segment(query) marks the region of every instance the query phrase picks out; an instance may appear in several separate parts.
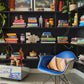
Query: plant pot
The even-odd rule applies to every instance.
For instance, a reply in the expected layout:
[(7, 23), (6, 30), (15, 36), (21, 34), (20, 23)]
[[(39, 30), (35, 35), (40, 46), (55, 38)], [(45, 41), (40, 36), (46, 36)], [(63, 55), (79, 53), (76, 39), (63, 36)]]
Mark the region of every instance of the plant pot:
[(71, 11), (77, 8), (77, 5), (76, 4), (72, 4), (70, 5), (69, 6), (69, 11)]

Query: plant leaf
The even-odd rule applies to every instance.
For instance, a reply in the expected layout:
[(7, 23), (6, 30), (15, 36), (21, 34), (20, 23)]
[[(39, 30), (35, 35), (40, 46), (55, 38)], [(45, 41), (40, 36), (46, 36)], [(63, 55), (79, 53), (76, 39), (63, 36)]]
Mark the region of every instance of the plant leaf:
[(3, 21), (3, 27), (5, 24), (5, 18)]
[(61, 13), (67, 13), (69, 11), (65, 10)]
[(5, 7), (4, 6), (0, 6), (0, 11), (6, 10), (5, 9)]
[(67, 8), (66, 4), (62, 9), (67, 9)]
[(68, 14), (70, 15), (71, 13), (69, 10)]
[(8, 17), (4, 14), (3, 13), (3, 18), (7, 18)]
[(0, 33), (1, 35), (2, 30), (1, 28)]

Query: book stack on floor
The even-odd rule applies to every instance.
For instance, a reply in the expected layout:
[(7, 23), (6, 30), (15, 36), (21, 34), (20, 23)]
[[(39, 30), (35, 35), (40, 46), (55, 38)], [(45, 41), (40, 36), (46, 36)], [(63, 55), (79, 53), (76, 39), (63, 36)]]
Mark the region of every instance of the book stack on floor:
[(84, 26), (84, 16), (83, 14), (80, 18), (80, 22), (79, 26)]
[(69, 26), (67, 20), (58, 20), (58, 27), (65, 27)]
[(57, 42), (60, 43), (69, 43), (68, 40), (68, 36), (58, 36), (57, 38)]
[(28, 17), (28, 22), (27, 27), (38, 27), (37, 18), (35, 17)]
[(81, 54), (77, 57), (79, 57), (79, 62), (84, 64), (84, 54)]
[(56, 38), (54, 38), (51, 34), (51, 32), (43, 32), (42, 35), (41, 39), (41, 43), (56, 43)]
[(74, 44), (84, 44), (84, 38), (74, 37), (76, 38), (71, 38), (71, 43)]
[(5, 40), (5, 43), (18, 43), (18, 39), (16, 33), (7, 33), (8, 38), (5, 38), (6, 42)]

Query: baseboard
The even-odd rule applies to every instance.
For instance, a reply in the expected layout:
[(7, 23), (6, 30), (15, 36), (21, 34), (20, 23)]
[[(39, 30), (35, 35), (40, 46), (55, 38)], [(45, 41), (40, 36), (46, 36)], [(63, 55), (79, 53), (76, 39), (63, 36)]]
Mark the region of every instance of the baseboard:
[[(74, 73), (79, 76), (83, 78), (84, 78), (84, 73), (76, 69), (72, 69), (71, 73)], [(30, 69), (30, 73), (45, 73), (37, 69)]]

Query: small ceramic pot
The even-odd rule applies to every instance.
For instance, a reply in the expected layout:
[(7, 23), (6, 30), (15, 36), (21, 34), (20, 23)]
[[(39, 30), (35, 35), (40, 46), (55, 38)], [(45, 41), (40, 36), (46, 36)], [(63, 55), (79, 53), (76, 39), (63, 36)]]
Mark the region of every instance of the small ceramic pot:
[(69, 11), (71, 11), (77, 8), (77, 5), (76, 4), (72, 4), (70, 5), (69, 6)]

